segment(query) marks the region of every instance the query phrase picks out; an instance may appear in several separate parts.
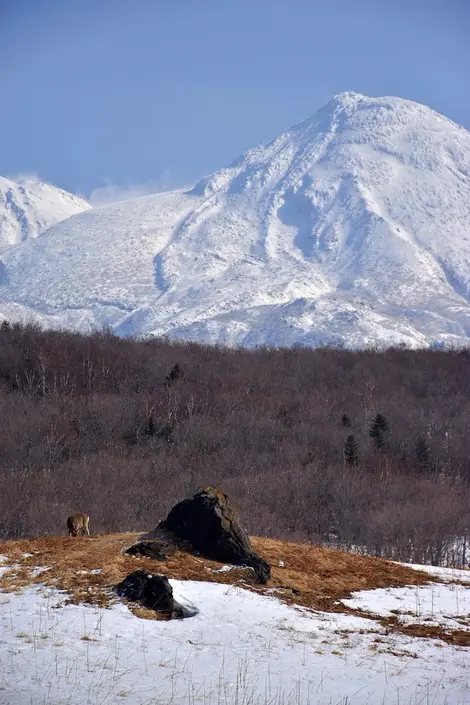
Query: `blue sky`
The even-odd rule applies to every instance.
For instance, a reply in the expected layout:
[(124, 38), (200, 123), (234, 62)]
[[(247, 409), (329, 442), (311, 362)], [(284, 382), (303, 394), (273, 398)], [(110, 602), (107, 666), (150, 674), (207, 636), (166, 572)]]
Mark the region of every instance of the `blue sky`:
[(103, 196), (123, 188), (131, 193), (190, 184), (205, 174), (222, 167), (250, 147), (270, 139), (324, 105), (337, 91), (352, 90), (371, 95), (396, 95), (425, 103), (470, 129), (469, 77), (470, 73), (470, 1), (464, 0), (119, 0), (0, 0), (0, 65), (2, 69), (0, 113), (0, 175), (34, 174), (73, 192)]

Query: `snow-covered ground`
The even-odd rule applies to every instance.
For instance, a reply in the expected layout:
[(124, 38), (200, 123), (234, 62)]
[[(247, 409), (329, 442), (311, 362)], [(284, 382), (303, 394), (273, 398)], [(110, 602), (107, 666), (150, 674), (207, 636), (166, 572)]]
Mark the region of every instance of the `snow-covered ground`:
[(433, 576), (439, 577), (443, 581), (457, 581), (470, 584), (470, 569), (464, 569), (435, 566), (426, 565), (424, 566), (410, 563), (406, 563), (406, 566), (410, 568), (426, 572)]
[(157, 194), (93, 209), (58, 223), (38, 237), (8, 249), (0, 269), (0, 314), (13, 320), (35, 320), (47, 326), (62, 326), (86, 331), (106, 323), (119, 334), (166, 334), (171, 337), (241, 345), (345, 344), (356, 348), (369, 344), (468, 344), (470, 340), (470, 133), (423, 105), (393, 97), (372, 98), (354, 93), (341, 93), (313, 115), (270, 142), (248, 151), (231, 165), (205, 178), (191, 190)]
[[(176, 597), (198, 605), (199, 615), (182, 621), (161, 622), (138, 619), (124, 604), (116, 603), (111, 609), (61, 604), (66, 596), (48, 588), (28, 588), (22, 594), (0, 593), (0, 701), (1, 705), (107, 705), (120, 702), (135, 705), (257, 705), (467, 705), (470, 701), (470, 650), (435, 640), (411, 637), (398, 633), (387, 633), (377, 621), (348, 614), (313, 612), (285, 605), (273, 597), (263, 596), (232, 586), (211, 583), (171, 581)], [(449, 620), (470, 609), (470, 587), (458, 585), (459, 602), (451, 584), (419, 586), (421, 616), (428, 613), (431, 598), (436, 621)], [(416, 587), (358, 593), (352, 600), (366, 609), (386, 614), (397, 605), (404, 612), (416, 612)]]
[(354, 593), (352, 598), (343, 600), (344, 604), (381, 616), (398, 616), (401, 623), (406, 624), (424, 624), (428, 626), (440, 625), (455, 630), (470, 631), (470, 588), (459, 584), (452, 583), (444, 584), (436, 583), (428, 586), (413, 586), (398, 588), (384, 588)]

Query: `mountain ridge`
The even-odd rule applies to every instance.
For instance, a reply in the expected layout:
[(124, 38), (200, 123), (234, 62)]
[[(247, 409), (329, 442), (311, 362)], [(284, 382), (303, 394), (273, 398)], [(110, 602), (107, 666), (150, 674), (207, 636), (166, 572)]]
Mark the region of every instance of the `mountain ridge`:
[(120, 334), (155, 334), (236, 345), (389, 345), (468, 344), (470, 336), (470, 133), (428, 107), (399, 98), (371, 98), (347, 91), (334, 97), (326, 106), (269, 142), (247, 151), (228, 166), (203, 178), (192, 189), (157, 194), (94, 209), (52, 226), (39, 239), (14, 247), (4, 259), (7, 281), (0, 289), (0, 312), (14, 317), (32, 315), (44, 323), (86, 329), (107, 323)]
[(33, 179), (22, 179), (17, 182), (0, 176), (0, 252), (11, 245), (15, 245), (30, 238), (34, 238), (56, 223), (90, 208), (89, 204), (83, 199), (55, 186)]

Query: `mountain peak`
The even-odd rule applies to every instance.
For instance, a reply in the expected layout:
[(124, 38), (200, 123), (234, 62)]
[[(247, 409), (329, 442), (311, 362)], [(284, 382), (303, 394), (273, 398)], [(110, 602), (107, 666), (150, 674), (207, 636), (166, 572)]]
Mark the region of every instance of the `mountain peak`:
[(35, 238), (51, 226), (64, 219), (90, 208), (89, 204), (83, 199), (54, 186), (36, 180), (27, 178), (15, 181), (0, 176), (0, 254), (4, 248), (17, 244), (30, 238)]
[(367, 100), (373, 100), (373, 99), (365, 95), (352, 91), (343, 91), (335, 94), (329, 102), (329, 105), (332, 105), (340, 107), (344, 107), (355, 106), (361, 102)]
[(470, 343), (470, 133), (425, 106), (395, 97), (371, 98), (352, 92), (342, 92), (312, 116), (267, 143), (254, 147), (228, 166), (202, 179), (192, 191), (159, 194), (82, 213), (51, 227), (46, 236), (12, 249), (4, 259), (8, 280), (0, 290), (0, 309), (4, 314), (37, 311), (40, 302), (42, 323), (82, 328), (108, 323), (120, 334), (164, 334), (203, 341), (245, 345), (342, 344), (355, 347), (404, 343), (411, 345)]

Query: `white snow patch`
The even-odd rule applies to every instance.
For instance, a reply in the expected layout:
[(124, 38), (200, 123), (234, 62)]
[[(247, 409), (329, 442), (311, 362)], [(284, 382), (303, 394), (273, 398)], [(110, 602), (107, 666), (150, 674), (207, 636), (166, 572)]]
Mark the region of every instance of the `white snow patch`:
[[(5, 566), (1, 566), (0, 569), (0, 577), (2, 577), (5, 573), (9, 572), (9, 571), (19, 567), (19, 563), (15, 563), (13, 564), (9, 564)], [(7, 557), (2, 557), (4, 561), (0, 561), (3, 562), (7, 561), (10, 559)]]
[(408, 567), (417, 570), (425, 572), (438, 577), (443, 581), (457, 581), (470, 583), (470, 570), (466, 569), (460, 569), (426, 565), (414, 564), (404, 564)]
[(38, 566), (40, 567), (36, 567), (31, 571), (31, 575), (34, 577), (36, 577), (41, 574), (50, 570), (52, 569), (49, 567), (44, 567)]
[(239, 567), (240, 566), (230, 565), (224, 565), (220, 568), (216, 569), (215, 568), (211, 569), (211, 572), (216, 573), (223, 573), (232, 571)]
[(383, 588), (353, 593), (352, 598), (341, 600), (345, 604), (353, 608), (358, 608), (379, 616), (388, 616), (397, 615), (401, 623), (410, 624), (440, 625), (452, 629), (470, 631), (470, 587), (458, 584), (432, 583), (428, 585), (411, 586), (398, 588)]
[(27, 589), (22, 595), (8, 594), (0, 603), (0, 701), (13, 705), (33, 704), (108, 705), (123, 701), (138, 705), (153, 703), (162, 705), (223, 704), (278, 705), (341, 705), (405, 704), (462, 705), (470, 701), (468, 650), (399, 635), (381, 635), (379, 645), (374, 641), (379, 625), (370, 620), (344, 614), (329, 614), (290, 607), (273, 598), (265, 597), (232, 586), (171, 580), (176, 597), (198, 606), (200, 613), (194, 618), (169, 622), (141, 621), (120, 603), (107, 610), (74, 604), (58, 608), (64, 597), (52, 589)]

